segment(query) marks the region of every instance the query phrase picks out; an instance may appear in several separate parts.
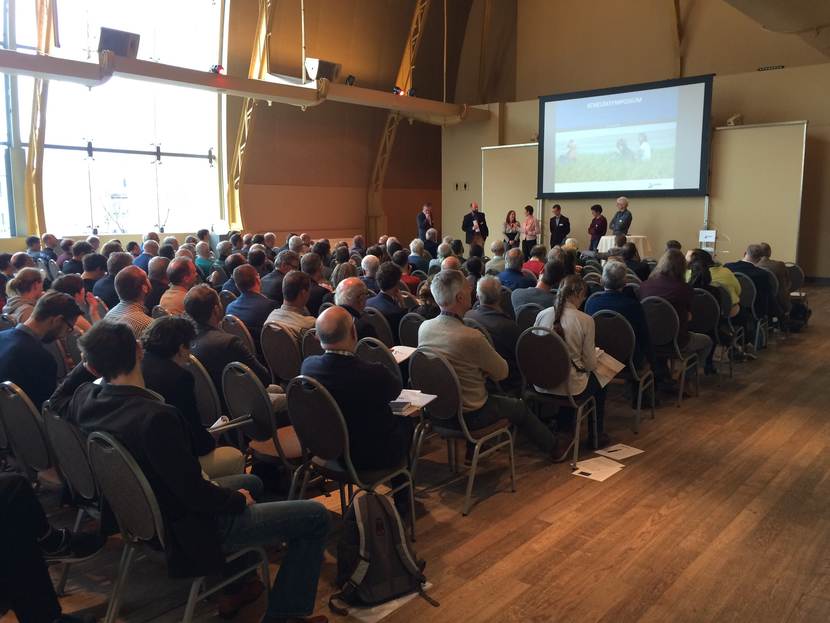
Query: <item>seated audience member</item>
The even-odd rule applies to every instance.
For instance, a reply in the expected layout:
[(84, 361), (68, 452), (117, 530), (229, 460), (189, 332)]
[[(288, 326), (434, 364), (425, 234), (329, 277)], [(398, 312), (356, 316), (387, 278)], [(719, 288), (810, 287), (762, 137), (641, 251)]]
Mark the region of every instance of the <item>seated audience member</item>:
[(453, 255), (459, 259), (462, 264), (466, 261), (464, 254), (464, 246), (463, 242), (459, 239), (453, 239), (450, 244)]
[(160, 238), (158, 233), (154, 231), (150, 231), (145, 234), (143, 238), (143, 241), (150, 240), (155, 240), (156, 242), (160, 242)]
[(242, 235), (237, 232), (229, 233), (229, 241), (232, 246), (232, 253), (240, 253), (243, 246)]
[(224, 240), (219, 242), (216, 246), (215, 252), (216, 256), (216, 266), (224, 268), (224, 263), (227, 258), (232, 252), (232, 246), (229, 240)]
[[(73, 532), (69, 530), (56, 528), (51, 525), (30, 483), (24, 475), (3, 472), (0, 476), (0, 549), (3, 553), (4, 564), (0, 568), (0, 604), (5, 604), (16, 614), (16, 620), (21, 622), (68, 623), (91, 623), (94, 617), (63, 614), (46, 565), (46, 561), (71, 558), (82, 560), (89, 557), (101, 549), (105, 538), (97, 534)], [(6, 609), (0, 606), (0, 612)]]
[(159, 243), (154, 240), (145, 240), (142, 249), (141, 255), (134, 259), (133, 263), (146, 273), (149, 272), (150, 261), (159, 254)]
[(440, 309), (433, 298), (430, 287), (432, 280), (426, 280), (420, 284), (417, 294), (420, 304), (409, 311), (419, 315), (426, 319), (436, 318), (440, 313)]
[(94, 235), (92, 235), (87, 237), (86, 242), (91, 245), (92, 252), (98, 252), (101, 243), (99, 237)]
[(238, 296), (240, 295), (232, 276), (234, 270), (238, 267), (246, 263), (245, 257), (240, 253), (233, 253), (226, 258), (224, 265), (224, 269), (229, 278), (226, 281), (222, 286), (222, 291), (229, 291)]
[(394, 254), (400, 250), (403, 250), (403, 246), (397, 238), (393, 237), (389, 237), (386, 242), (386, 254), (391, 258)]
[(61, 250), (60, 248), (58, 239), (51, 233), (46, 233), (41, 236), (41, 252), (45, 260), (46, 261), (51, 260), (56, 261)]
[(565, 276), (564, 265), (559, 261), (548, 261), (545, 265), (544, 269), (537, 283), (535, 288), (523, 288), (512, 291), (511, 300), (513, 309), (517, 311), (520, 306), (531, 303), (539, 305), (544, 309), (553, 306), (555, 300), (556, 288)]
[[(697, 261), (692, 261), (688, 266), (689, 279), (688, 283), (694, 289), (701, 289), (707, 292), (713, 296), (715, 301), (719, 301), (719, 293), (717, 288), (713, 285), (709, 266), (705, 263)], [(714, 374), (716, 371), (713, 360), (715, 348), (713, 347), (709, 352), (708, 356), (705, 363), (705, 370), (707, 374)], [(713, 328), (705, 333), (712, 341), (713, 345), (716, 345), (718, 341), (717, 328)]]
[(162, 240), (162, 245), (168, 245), (172, 247), (175, 253), (177, 252), (180, 246), (179, 242), (177, 238), (173, 236), (167, 236)]
[(462, 319), (471, 306), (471, 292), (469, 284), (460, 271), (442, 271), (433, 276), (430, 287), (434, 298), (441, 310), (440, 315), (421, 324), (418, 335), (419, 347), (427, 348), (445, 357), (456, 373), (460, 382), (464, 417), (468, 427), (473, 431), (484, 428), (503, 418), (507, 419), (517, 427), (548, 456), (552, 456), (555, 449), (555, 440), (550, 430), (534, 415), (528, 411), (521, 400), (488, 393), (486, 386), (487, 377), (497, 382), (507, 378), (509, 371), (508, 363), (501, 357), (483, 334), (477, 330), (464, 325)]
[(392, 332), (393, 340), (395, 344), (399, 343), (398, 338), (398, 331), (400, 320), (408, 311), (404, 306), (399, 287), (401, 279), (401, 270), (397, 265), (391, 262), (384, 262), (378, 270), (376, 277), (380, 292), (366, 301), (366, 306), (374, 308), (384, 316), (388, 323)]
[(440, 268), (445, 259), (453, 256), (452, 249), (449, 243), (443, 242), (437, 247), (435, 258), (429, 262), (429, 269), (436, 267)]
[(438, 238), (438, 230), (431, 228), (426, 231), (426, 238), (424, 241), (424, 250), (429, 254), (431, 258), (436, 258), (438, 253), (438, 245), (439, 247)]
[(135, 259), (140, 255), (142, 251), (142, 247), (135, 241), (131, 241), (127, 243), (126, 251), (131, 254)]
[(184, 311), (184, 298), (191, 287), (196, 283), (197, 275), (197, 271), (194, 262), (188, 258), (178, 257), (169, 263), (167, 270), (167, 274), (169, 282), (169, 287), (160, 298), (159, 305), (165, 309), (170, 315), (181, 315)]
[(249, 264), (245, 264), (236, 268), (233, 273), (233, 278), (241, 295), (226, 307), (226, 313), (235, 316), (246, 326), (254, 341), (258, 352), (261, 350), (260, 337), (263, 325), (271, 312), (276, 309), (276, 304), (270, 299), (261, 294), (259, 274), (254, 267)]
[(354, 278), (358, 278), (358, 271), (355, 265), (348, 261), (344, 262), (338, 263), (333, 270), (331, 276), (331, 281), (332, 287), (336, 289), (339, 284), (346, 279), (354, 277)]
[(497, 274), (501, 272), (505, 269), (505, 260), (504, 256), (505, 252), (505, 245), (503, 240), (494, 240), (491, 244), (490, 249), (493, 256), (485, 265), (485, 272), (492, 274)]
[(67, 260), (72, 259), (72, 248), (74, 244), (74, 240), (66, 238), (61, 240), (59, 246), (61, 251), (56, 260), (58, 266), (62, 271), (63, 263)]
[(38, 299), (43, 295), (43, 277), (41, 271), (35, 268), (27, 267), (17, 272), (15, 276), (7, 282), (6, 287), (7, 301), (1, 312), (7, 315), (14, 323), (25, 322), (32, 314)]
[(115, 280), (118, 273), (123, 269), (129, 266), (133, 265), (133, 259), (130, 254), (122, 252), (116, 252), (111, 254), (107, 261), (107, 274), (96, 282), (92, 291), (94, 295), (102, 300), (110, 309), (116, 306), (120, 300), (115, 288)]
[(505, 257), (506, 265), (505, 270), (498, 274), (500, 283), (511, 290), (515, 290), (523, 288), (533, 288), (536, 284), (536, 280), (522, 272), (523, 256), (521, 249), (516, 248), (508, 250)]
[(46, 261), (47, 258), (44, 255), (41, 250), (41, 239), (37, 236), (28, 236), (25, 241), (27, 249), (26, 252), (36, 263), (39, 260)]
[(621, 256), (626, 267), (634, 272), (637, 277), (642, 281), (647, 280), (651, 271), (650, 266), (645, 262), (640, 260), (636, 246), (632, 242), (627, 242), (622, 246)]
[(88, 314), (83, 314), (76, 319), (75, 330), (78, 334), (82, 334), (88, 330), (92, 325), (101, 319), (97, 302), (92, 293), (86, 290), (83, 281), (80, 276), (73, 274), (68, 275), (61, 275), (52, 283), (51, 290), (64, 293), (72, 296), (79, 308), (88, 310)]
[(335, 292), (335, 304), (345, 309), (353, 318), (359, 340), (367, 337), (378, 337), (373, 325), (369, 320), (364, 312), (369, 295), (368, 288), (360, 279), (354, 277), (343, 280), (339, 283)]
[(61, 267), (61, 271), (65, 274), (81, 274), (83, 271), (82, 261), (84, 256), (95, 251), (87, 241), (77, 241), (72, 246), (72, 257), (64, 261)]
[(0, 253), (0, 305), (5, 306), (7, 298), (6, 289), (7, 283), (13, 276), (14, 272), (11, 263), (11, 254), (7, 253)]
[(780, 316), (789, 313), (791, 308), (790, 285), (789, 273), (785, 263), (771, 258), (771, 247), (767, 242), (760, 243), (762, 257), (757, 264), (758, 267), (768, 270), (774, 274), (778, 283), (777, 295), (775, 298), (777, 302), (776, 311), (776, 316)]
[(48, 292), (38, 300), (31, 315), (25, 321), (13, 328), (0, 332), (0, 378), (15, 383), (25, 392), (38, 410), (55, 389), (57, 378), (57, 363), (44, 345), (66, 337), (73, 329), (76, 321), (82, 312), (71, 296), (60, 292)]
[(742, 273), (751, 279), (756, 288), (755, 313), (761, 318), (773, 313), (776, 309), (777, 302), (773, 294), (769, 273), (757, 265), (763, 258), (763, 250), (761, 246), (756, 244), (752, 244), (747, 247), (743, 260), (724, 264), (725, 267), (735, 273)]
[(484, 272), (483, 267), (483, 263), (479, 257), (471, 256), (464, 265), (463, 269), (467, 276), (466, 277), (470, 284), (472, 291), (476, 291), (477, 284), (483, 275)]
[(145, 300), (151, 288), (149, 280), (146, 273), (137, 266), (129, 266), (119, 271), (115, 281), (115, 287), (119, 297), (119, 303), (108, 311), (105, 317), (105, 321), (126, 324), (132, 331), (137, 340), (151, 322), (151, 318), (145, 313)]
[(400, 268), (401, 272), (401, 282), (405, 284), (410, 292), (407, 292), (413, 294), (416, 292), (421, 280), (417, 277), (412, 276), (410, 273), (410, 265), (408, 261), (408, 256), (405, 250), (399, 250), (394, 253), (392, 257), (392, 262)]
[(553, 247), (549, 253), (547, 258), (549, 262), (552, 261), (558, 262), (562, 264), (565, 276), (573, 275), (577, 273), (577, 268), (576, 255), (560, 247)]
[(261, 277), (271, 272), (274, 266), (267, 259), (267, 255), (263, 245), (253, 245), (247, 256), (248, 263), (255, 268), (260, 276)]
[(148, 313), (152, 313), (153, 309), (160, 304), (161, 298), (167, 290), (169, 286), (169, 280), (167, 272), (171, 260), (165, 257), (158, 256), (152, 258), (149, 263), (147, 273), (151, 288), (149, 293), (146, 297), (144, 303), (146, 309)]
[(311, 285), (311, 279), (306, 273), (299, 271), (291, 271), (283, 279), (283, 303), (281, 307), (272, 311), (266, 320), (266, 324), (277, 324), (293, 336), (298, 347), (302, 353), (301, 345), (304, 334), (307, 330), (314, 327), (315, 319), (308, 312), (306, 308)]
[(451, 255), (443, 259), (440, 266), (441, 270), (455, 270), (462, 271), (462, 263), (460, 259), (453, 255)]
[(311, 279), (311, 283), (308, 300), (306, 306), (312, 316), (316, 316), (323, 301), (325, 296), (330, 293), (329, 289), (320, 285), (323, 281), (322, 266), (323, 266), (321, 257), (316, 253), (307, 253), (301, 257), (300, 263), (302, 272), (308, 274)]
[(670, 240), (666, 242), (666, 250), (675, 250), (682, 251), (682, 246), (680, 242), (676, 240)]
[(352, 244), (350, 248), (350, 254), (356, 254), (362, 257), (364, 256), (366, 251), (365, 240), (363, 236), (359, 235), (355, 235), (352, 240)]
[(289, 247), (288, 248), (296, 253), (300, 256), (309, 250), (301, 236), (297, 236), (295, 235), (290, 238), (288, 243)]
[[(327, 389), (341, 410), (349, 432), (349, 448), (351, 460), (357, 470), (391, 470), (403, 466), (408, 459), (413, 429), (411, 419), (397, 416), (392, 413), (389, 403), (397, 398), (402, 389), (401, 379), (381, 364), (364, 361), (354, 356), (358, 340), (355, 324), (349, 312), (341, 307), (333, 307), (324, 311), (316, 321), (317, 335), (325, 351), (323, 355), (307, 357), (302, 363), (301, 373), (315, 379)], [(395, 502), (399, 512), (405, 516), (410, 514), (408, 489), (395, 495)], [(393, 487), (403, 485), (407, 477), (397, 477), (392, 482)]]
[(283, 250), (278, 253), (275, 262), (275, 269), (261, 279), (261, 293), (273, 301), (278, 305), (283, 303), (282, 282), (285, 275), (292, 270), (299, 270), (300, 266), (300, 258), (296, 252), (288, 250)]
[(114, 253), (119, 252), (124, 252), (123, 248), (120, 242), (114, 240), (104, 244), (101, 250), (101, 254), (108, 258)]
[(591, 316), (601, 310), (609, 310), (619, 313), (628, 321), (632, 328), (635, 337), (634, 364), (639, 368), (643, 362), (647, 361), (654, 368), (655, 358), (644, 311), (638, 299), (624, 293), (626, 266), (616, 261), (608, 261), (604, 266), (601, 280), (604, 291), (589, 298), (585, 305), (585, 313)]
[(491, 276), (484, 276), (477, 282), (477, 295), (479, 306), (465, 313), (465, 317), (473, 319), (483, 326), (489, 333), (496, 351), (508, 364), (509, 372), (507, 378), (500, 382), (502, 389), (509, 392), (520, 390), (522, 381), (521, 375), (516, 361), (515, 348), (521, 331), (513, 318), (501, 308), (501, 285), (497, 277)]
[(177, 408), (187, 424), (186, 432), (194, 456), (198, 458), (202, 469), (212, 479), (244, 472), (245, 460), (241, 452), (234, 447), (217, 447), (216, 441), (202, 423), (195, 394), (195, 382), (191, 373), (184, 367), (189, 364), (191, 343), (197, 336), (192, 322), (182, 317), (166, 316), (154, 320), (142, 336), (143, 356), (141, 360), (141, 369), (147, 388), (160, 394), (167, 404)]
[(361, 267), (363, 271), (363, 275), (361, 279), (366, 285), (368, 289), (376, 293), (380, 290), (379, 289), (375, 276), (380, 265), (380, 260), (376, 255), (368, 254), (361, 260)]
[[(732, 306), (729, 315), (733, 317), (739, 313), (740, 309), (740, 299), (741, 287), (740, 283), (733, 272), (727, 268), (719, 264), (715, 263), (710, 253), (702, 249), (693, 249), (686, 252), (686, 259), (689, 266), (693, 264), (699, 264), (707, 268), (710, 276), (712, 285), (719, 286), (725, 289), (729, 293)], [(687, 280), (691, 282), (691, 271), (687, 271)], [(719, 295), (716, 295), (716, 299), (720, 303)]]
[(544, 245), (535, 245), (530, 252), (530, 259), (522, 265), (522, 269), (531, 272), (537, 278), (540, 276), (544, 268), (548, 251)]
[(85, 256), (83, 260), (83, 272), (81, 275), (86, 291), (94, 295), (94, 288), (97, 282), (106, 276), (107, 266), (107, 258), (100, 254), (94, 253), (90, 253)]
[(27, 252), (16, 252), (11, 257), (10, 263), (15, 274), (24, 268), (36, 268), (36, 264), (33, 258)]
[(158, 255), (166, 258), (172, 261), (176, 256), (176, 249), (172, 245), (168, 244), (163, 244), (159, 246)]
[[(642, 283), (638, 292), (640, 299), (652, 296), (662, 297), (670, 303), (677, 313), (679, 324), (677, 340), (678, 346), (683, 353), (696, 353), (700, 362), (706, 362), (712, 347), (712, 341), (708, 336), (688, 331), (688, 322), (691, 318), (691, 306), (694, 293), (693, 288), (686, 283), (685, 278), (686, 263), (683, 255), (680, 251), (672, 249), (664, 253), (648, 280)], [(654, 344), (655, 348), (659, 350), (660, 344)]]
[(410, 253), (408, 257), (408, 262), (412, 267), (413, 271), (419, 270), (427, 274), (429, 267), (429, 261), (424, 256), (424, 242), (421, 240), (416, 238), (410, 242)]
[(195, 251), (196, 255), (195, 264), (201, 274), (203, 279), (207, 279), (213, 271), (215, 264), (209, 243), (204, 241), (200, 241), (195, 246)]
[[(329, 520), (328, 513), (322, 505), (311, 501), (294, 501), (259, 504), (253, 499), (261, 493), (262, 483), (256, 476), (240, 474), (218, 478), (212, 482), (203, 478), (200, 464), (193, 454), (187, 425), (178, 409), (165, 403), (147, 389), (141, 367), (141, 352), (131, 332), (121, 325), (101, 322), (83, 336), (80, 342), (86, 365), (77, 366), (53, 396), (52, 403), (60, 415), (87, 433), (100, 430), (114, 436), (125, 446), (141, 469), (156, 497), (167, 528), (166, 555), (171, 576), (217, 575), (223, 573), (225, 553), (239, 548), (287, 542), (287, 549), (269, 597), (265, 621), (285, 621), (312, 613)], [(100, 370), (105, 381), (99, 385), (91, 382)]]
[[(610, 442), (604, 430), (605, 391), (593, 372), (598, 367), (595, 349), (595, 327), (593, 318), (579, 309), (587, 295), (588, 288), (580, 276), (567, 276), (558, 289), (555, 306), (544, 310), (537, 316), (536, 325), (550, 329), (562, 338), (566, 345), (572, 364), (569, 368), (569, 378), (553, 390), (545, 390), (536, 386), (537, 391), (559, 396), (573, 395), (578, 402), (592, 395), (596, 401), (598, 442), (599, 447), (605, 447)], [(575, 410), (569, 407), (559, 409), (557, 418), (561, 428), (574, 427)], [(588, 426), (590, 439), (593, 440), (593, 426)]]

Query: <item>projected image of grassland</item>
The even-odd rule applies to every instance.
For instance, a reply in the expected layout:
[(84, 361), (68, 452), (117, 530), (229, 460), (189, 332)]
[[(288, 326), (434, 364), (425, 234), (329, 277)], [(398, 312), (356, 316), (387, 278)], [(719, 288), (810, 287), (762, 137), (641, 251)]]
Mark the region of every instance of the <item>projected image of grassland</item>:
[(558, 162), (555, 171), (556, 183), (583, 182), (614, 180), (641, 180), (674, 178), (674, 149), (655, 149), (650, 160), (646, 161), (627, 159), (623, 159), (616, 152), (587, 154), (583, 153), (579, 154), (578, 158), (569, 162)]

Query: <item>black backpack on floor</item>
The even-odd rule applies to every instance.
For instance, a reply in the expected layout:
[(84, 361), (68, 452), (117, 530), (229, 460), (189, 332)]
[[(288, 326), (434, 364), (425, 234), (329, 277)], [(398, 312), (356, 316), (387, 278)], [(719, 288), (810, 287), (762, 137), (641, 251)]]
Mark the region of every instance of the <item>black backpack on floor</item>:
[(423, 572), (425, 562), (418, 560), (407, 539), (404, 525), (395, 507), (388, 497), (379, 494), (360, 491), (354, 497), (344, 517), (343, 530), (337, 548), (337, 562), (338, 570), (336, 582), (341, 591), (330, 598), (329, 607), (335, 614), (348, 615), (348, 606), (374, 606), (408, 594), (418, 593), (435, 607), (439, 605), (422, 591), (426, 580)]

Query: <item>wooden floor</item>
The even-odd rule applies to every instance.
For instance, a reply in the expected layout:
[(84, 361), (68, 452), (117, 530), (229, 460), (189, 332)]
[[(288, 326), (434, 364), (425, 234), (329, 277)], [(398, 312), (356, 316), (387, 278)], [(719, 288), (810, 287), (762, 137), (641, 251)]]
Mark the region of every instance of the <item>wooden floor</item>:
[[(462, 621), (759, 622), (830, 622), (830, 288), (810, 292), (814, 316), (808, 329), (785, 340), (773, 340), (757, 361), (737, 365), (734, 379), (703, 379), (702, 394), (677, 408), (665, 397), (655, 420), (644, 420), (639, 436), (629, 432), (631, 410), (616, 392), (608, 401), (607, 428), (614, 439), (643, 449), (646, 453), (625, 461), (627, 468), (602, 484), (571, 476), (568, 466), (548, 464), (523, 444), (518, 454), (518, 491), (510, 494), (503, 459), (491, 458), (476, 487), (479, 500), (468, 517), (462, 517), (463, 481), (450, 482), (443, 448), (434, 441), (420, 469), (419, 500), (424, 504), (418, 523), (417, 553), (428, 562), (426, 574), (435, 587), (429, 593), (442, 604), (435, 609), (418, 597), (384, 620), (390, 623)], [(157, 565), (145, 560), (138, 564), (121, 614), (126, 621), (174, 621), (180, 618), (188, 587), (166, 580)], [(63, 601), (66, 610), (87, 609), (102, 615), (119, 551), (115, 542), (103, 558), (80, 566), (70, 575), (69, 594)], [(320, 612), (329, 614), (325, 607), (335, 570), (334, 545), (339, 521), (336, 517), (318, 593)], [(237, 621), (259, 621), (265, 598), (241, 611)], [(198, 621), (219, 621), (208, 602), (198, 608)], [(337, 508), (336, 495), (322, 500), (333, 509)]]

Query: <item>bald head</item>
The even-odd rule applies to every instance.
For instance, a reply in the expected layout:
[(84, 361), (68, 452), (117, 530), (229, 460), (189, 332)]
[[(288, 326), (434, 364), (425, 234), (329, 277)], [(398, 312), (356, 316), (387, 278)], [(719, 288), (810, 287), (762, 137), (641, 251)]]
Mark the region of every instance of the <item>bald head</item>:
[(356, 346), (357, 338), (352, 316), (343, 308), (334, 306), (327, 309), (318, 317), (315, 324), (317, 335), (323, 347), (327, 350), (343, 350), (353, 352)]
[(154, 256), (158, 255), (159, 245), (158, 241), (150, 239), (144, 242), (143, 247), (143, 252), (148, 254)]
[(453, 256), (449, 256), (444, 259), (441, 264), (441, 270), (461, 270), (461, 262), (457, 257)]
[(148, 264), (148, 276), (150, 279), (164, 283), (168, 283), (167, 271), (170, 262), (169, 258), (159, 256), (151, 258)]
[(115, 277), (114, 286), (120, 300), (124, 302), (142, 302), (150, 290), (150, 284), (147, 276), (139, 266), (130, 265), (119, 271)]
[(363, 312), (368, 296), (368, 289), (365, 283), (360, 279), (356, 277), (350, 277), (340, 282), (337, 287), (335, 293), (335, 304), (339, 306), (348, 306), (359, 312)]

